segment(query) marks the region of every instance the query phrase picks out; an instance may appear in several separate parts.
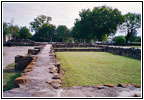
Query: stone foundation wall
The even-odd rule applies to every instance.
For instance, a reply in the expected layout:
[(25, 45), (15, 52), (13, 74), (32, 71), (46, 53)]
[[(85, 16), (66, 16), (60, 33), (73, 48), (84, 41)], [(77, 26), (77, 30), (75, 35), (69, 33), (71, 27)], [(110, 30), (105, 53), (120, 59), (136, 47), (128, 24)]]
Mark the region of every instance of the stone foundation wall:
[(54, 43), (51, 45), (55, 48), (61, 48), (74, 47), (95, 47), (95, 45), (94, 44), (84, 43)]
[(116, 46), (141, 46), (141, 43), (131, 43), (121, 44), (109, 43), (96, 43), (96, 45), (103, 45)]
[(14, 81), (15, 85), (19, 87), (20, 84), (23, 84), (27, 82), (27, 80), (24, 76), (28, 73), (26, 72), (29, 72), (33, 70), (33, 65), (34, 65), (38, 58), (38, 57), (34, 55), (38, 54), (43, 48), (43, 46), (36, 46), (38, 47), (34, 47), (34, 49), (28, 50), (28, 53), (30, 53), (26, 56), (17, 55), (15, 58), (15, 71), (22, 71), (21, 76), (21, 77), (16, 78)]
[(23, 71), (26, 67), (33, 59), (35, 56), (34, 55), (38, 54), (43, 48), (43, 46), (36, 46), (38, 47), (34, 47), (34, 49), (28, 49), (28, 55), (26, 56), (17, 55), (15, 58), (15, 71)]
[(5, 46), (34, 46), (45, 45), (46, 43), (41, 42), (37, 42), (27, 39), (20, 39), (16, 40), (10, 40), (3, 44)]
[(110, 53), (124, 56), (135, 58), (140, 60), (141, 58), (141, 49), (137, 48), (130, 48), (122, 47), (110, 46), (103, 45), (99, 46), (99, 47), (103, 48), (105, 52), (110, 52)]
[(15, 71), (23, 71), (30, 62), (32, 61), (33, 57), (31, 56), (25, 56), (17, 55), (15, 58)]
[(76, 51), (75, 52), (79, 51), (92, 52), (101, 52), (105, 50), (100, 48), (98, 49), (76, 49), (64, 48), (62, 49), (54, 48), (55, 52), (67, 52), (74, 51), (72, 52)]
[(37, 46), (35, 47), (33, 48), (35, 49), (28, 49), (28, 55), (34, 55), (38, 54), (41, 50), (42, 48), (43, 50), (43, 46)]
[[(55, 51), (57, 52), (72, 51), (94, 51), (96, 52), (101, 51), (108, 52), (114, 54), (125, 56), (135, 58), (140, 60), (141, 58), (141, 49), (137, 48), (132, 48), (128, 47), (130, 48), (124, 47), (112, 46), (108, 45), (92, 44), (85, 44), (69, 43), (61, 43), (63, 44), (59, 43), (55, 43), (53, 44), (52, 44), (54, 48)], [(69, 47), (95, 47), (100, 49), (74, 49)]]
[(60, 63), (56, 57), (56, 54), (54, 49), (52, 45), (50, 48), (50, 55), (49, 55), (52, 60), (53, 64), (57, 69), (57, 73), (58, 73), (62, 72), (59, 70), (61, 70)]

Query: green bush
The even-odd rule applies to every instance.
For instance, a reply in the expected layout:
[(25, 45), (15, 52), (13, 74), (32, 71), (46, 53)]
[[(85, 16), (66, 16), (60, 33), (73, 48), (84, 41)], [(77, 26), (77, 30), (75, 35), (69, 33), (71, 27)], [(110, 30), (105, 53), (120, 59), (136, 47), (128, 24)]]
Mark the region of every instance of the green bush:
[(117, 44), (125, 44), (126, 42), (126, 40), (124, 36), (118, 36), (114, 38), (114, 42)]

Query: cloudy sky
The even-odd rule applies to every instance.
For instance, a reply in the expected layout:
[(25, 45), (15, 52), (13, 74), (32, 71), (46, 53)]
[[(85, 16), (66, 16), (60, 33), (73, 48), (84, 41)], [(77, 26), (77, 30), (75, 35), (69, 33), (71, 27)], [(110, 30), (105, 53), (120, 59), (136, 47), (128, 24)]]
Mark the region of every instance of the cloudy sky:
[(69, 28), (71, 28), (74, 24), (75, 19), (79, 17), (79, 11), (83, 10), (81, 9), (86, 9), (88, 8), (93, 9), (93, 7), (97, 7), (100, 6), (105, 5), (109, 6), (113, 8), (117, 8), (122, 12), (120, 13), (125, 14), (129, 12), (136, 13), (142, 13), (142, 6), (141, 2), (45, 2), (31, 3), (29, 2), (25, 3), (19, 2), (15, 2), (11, 3), (3, 3), (3, 21), (6, 22), (11, 22), (12, 19), (14, 19), (14, 25), (23, 26), (27, 26), (27, 27), (31, 26), (28, 24), (35, 19), (38, 15), (44, 14), (44, 15), (52, 17), (52, 19), (51, 23), (57, 26), (60, 25), (65, 25)]

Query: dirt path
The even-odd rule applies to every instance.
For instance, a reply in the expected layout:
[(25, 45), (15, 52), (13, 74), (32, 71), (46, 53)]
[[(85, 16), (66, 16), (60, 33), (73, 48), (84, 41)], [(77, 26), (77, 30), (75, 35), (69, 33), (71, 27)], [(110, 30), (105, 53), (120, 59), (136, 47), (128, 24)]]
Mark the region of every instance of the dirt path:
[(141, 90), (140, 88), (136, 88), (132, 86), (126, 87), (128, 88), (112, 87), (114, 88), (109, 87), (105, 87), (101, 89), (96, 88), (95, 86), (87, 87), (79, 87), (63, 88), (55, 89), (50, 86), (47, 82), (52, 79), (52, 75), (53, 74), (49, 73), (49, 68), (53, 66), (51, 61), (50, 58), (49, 54), (50, 48), (51, 45), (46, 45), (46, 47), (42, 50), (40, 54), (36, 55), (38, 56), (38, 59), (36, 63), (33, 68), (33, 71), (29, 72), (25, 77), (29, 80), (25, 85), (21, 85), (21, 87), (20, 88), (16, 88), (5, 92), (3, 94), (4, 97), (105, 97), (128, 96), (134, 96), (135, 92), (136, 93), (140, 94)]

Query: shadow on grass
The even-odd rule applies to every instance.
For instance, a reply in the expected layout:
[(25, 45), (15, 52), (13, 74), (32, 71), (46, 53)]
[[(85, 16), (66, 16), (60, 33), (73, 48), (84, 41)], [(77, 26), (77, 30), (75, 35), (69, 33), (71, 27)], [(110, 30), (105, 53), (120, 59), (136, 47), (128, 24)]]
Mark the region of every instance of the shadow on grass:
[(11, 89), (17, 87), (14, 83), (13, 80), (16, 78), (21, 76), (21, 72), (16, 72), (14, 71), (14, 67), (8, 68), (7, 66), (7, 68), (3, 70), (3, 91), (6, 91)]

